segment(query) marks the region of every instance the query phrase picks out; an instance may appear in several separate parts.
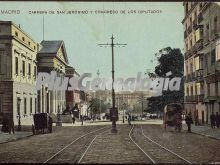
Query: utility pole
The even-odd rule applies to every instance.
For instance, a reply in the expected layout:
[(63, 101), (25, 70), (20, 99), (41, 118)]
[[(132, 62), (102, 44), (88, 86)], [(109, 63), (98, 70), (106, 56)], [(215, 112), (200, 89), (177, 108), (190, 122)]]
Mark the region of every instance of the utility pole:
[(98, 44), (100, 47), (105, 46), (110, 46), (112, 51), (112, 106), (113, 104), (112, 111), (112, 128), (111, 132), (113, 133), (117, 133), (116, 124), (116, 117), (117, 117), (115, 105), (115, 98), (114, 83), (114, 71), (115, 73), (114, 66), (114, 47), (116, 46), (120, 46), (124, 47), (128, 44), (114, 44), (114, 38), (112, 34), (111, 40), (111, 44)]

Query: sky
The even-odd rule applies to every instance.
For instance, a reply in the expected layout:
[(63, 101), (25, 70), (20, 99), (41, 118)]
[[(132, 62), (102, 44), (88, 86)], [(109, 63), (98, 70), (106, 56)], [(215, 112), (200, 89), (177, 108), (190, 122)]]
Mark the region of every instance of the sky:
[[(124, 78), (131, 77), (135, 77), (139, 71), (143, 73), (147, 70), (153, 71), (157, 62), (154, 56), (159, 50), (166, 47), (179, 48), (183, 51), (184, 46), (183, 29), (182, 22), (184, 15), (184, 11), (182, 2), (0, 2), (0, 10), (20, 10), (20, 14), (0, 14), (0, 20), (7, 21), (13, 21), (16, 25), (20, 24), (21, 28), (31, 36), (36, 42), (40, 43), (43, 39), (43, 16), (44, 18), (44, 40), (64, 40), (70, 67), (74, 67), (80, 74), (87, 73), (92, 73), (95, 78), (98, 69), (100, 73), (100, 77), (111, 77), (111, 47), (99, 47), (98, 44), (111, 43), (111, 36), (114, 35), (115, 43), (127, 44), (126, 47), (115, 47), (115, 76)], [(57, 11), (77, 11), (87, 10), (88, 12), (93, 11), (93, 13), (83, 14), (58, 14)], [(99, 10), (117, 10), (119, 14), (94, 14)], [(139, 10), (158, 10), (162, 11), (161, 13), (139, 14)], [(31, 11), (54, 11), (56, 14), (30, 14)], [(133, 15), (127, 12), (132, 10), (137, 10)], [(126, 14), (120, 14), (120, 10), (125, 10)]]

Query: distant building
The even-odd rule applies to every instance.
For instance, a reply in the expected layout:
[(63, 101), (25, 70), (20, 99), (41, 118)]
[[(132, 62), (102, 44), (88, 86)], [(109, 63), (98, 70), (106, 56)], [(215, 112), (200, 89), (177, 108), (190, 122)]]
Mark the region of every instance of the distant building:
[[(68, 68), (68, 59), (66, 51), (64, 42), (62, 41), (42, 41), (40, 45), (41, 45), (41, 49), (39, 51), (37, 55), (37, 58), (38, 72), (46, 72), (50, 73), (52, 71), (56, 71), (57, 75), (55, 76), (63, 78), (65, 77), (66, 69), (67, 66)], [(50, 91), (48, 90), (48, 86), (44, 85), (46, 86), (42, 86), (42, 88), (38, 93), (38, 111), (41, 112), (46, 112), (51, 114), (55, 114), (59, 112), (59, 111), (62, 112), (66, 107), (66, 96), (65, 91), (57, 90)]]
[(212, 2), (184, 2), (185, 16), (182, 23), (184, 27), (185, 55), (184, 71), (185, 81), (185, 98), (184, 102), (185, 106), (185, 110), (187, 113), (191, 112), (194, 119), (198, 118), (200, 124), (209, 123), (210, 113), (220, 111), (220, 72), (220, 47), (219, 43), (220, 31), (220, 7), (218, 3)]
[[(74, 89), (76, 90), (70, 91), (66, 91), (66, 105), (70, 107), (71, 110), (75, 105), (76, 104), (80, 104), (80, 90)], [(73, 67), (69, 66), (67, 66), (66, 69), (66, 76), (70, 78), (74, 77), (79, 78), (80, 75), (79, 74)]]
[(16, 126), (18, 123), (18, 116), (20, 113), (21, 120), (21, 124), (26, 124), (32, 122), (32, 114), (36, 113), (37, 105), (37, 94), (35, 89), (36, 83), (37, 66), (36, 65), (36, 56), (38, 49), (38, 45), (28, 34), (24, 32), (21, 28), (10, 21), (0, 21), (0, 123), (3, 117), (9, 117), (14, 120)]

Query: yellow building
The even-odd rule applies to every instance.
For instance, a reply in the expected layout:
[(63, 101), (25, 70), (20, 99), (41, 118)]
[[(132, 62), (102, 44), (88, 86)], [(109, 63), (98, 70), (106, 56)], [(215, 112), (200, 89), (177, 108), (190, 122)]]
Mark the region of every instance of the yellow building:
[(183, 4), (184, 6), (185, 16), (182, 22), (184, 27), (185, 54), (184, 72), (185, 80), (185, 100), (184, 98), (185, 109), (186, 113), (191, 112), (194, 119), (198, 118), (199, 124), (209, 123), (209, 119), (210, 113), (215, 111), (219, 111), (220, 107), (220, 101), (218, 98), (220, 95), (219, 85), (220, 81), (219, 74), (219, 52), (217, 52), (217, 44), (219, 39), (220, 29), (220, 7), (217, 3), (211, 2), (184, 2)]
[(37, 94), (35, 90), (37, 69), (36, 62), (36, 56), (38, 49), (38, 45), (29, 35), (24, 32), (21, 28), (10, 21), (0, 21), (0, 121), (2, 121), (3, 117), (9, 117), (14, 120), (16, 126), (19, 116), (21, 120), (21, 124), (28, 124), (32, 123), (32, 114), (36, 113), (37, 99)]

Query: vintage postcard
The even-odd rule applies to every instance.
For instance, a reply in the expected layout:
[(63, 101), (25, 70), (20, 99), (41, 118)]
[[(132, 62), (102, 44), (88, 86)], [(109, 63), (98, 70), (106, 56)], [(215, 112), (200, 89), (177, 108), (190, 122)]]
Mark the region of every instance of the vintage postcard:
[(220, 164), (220, 3), (215, 1), (155, 2), (93, 1), (83, 2), (79, 1), (0, 1), (0, 164), (4, 163), (93, 164)]

